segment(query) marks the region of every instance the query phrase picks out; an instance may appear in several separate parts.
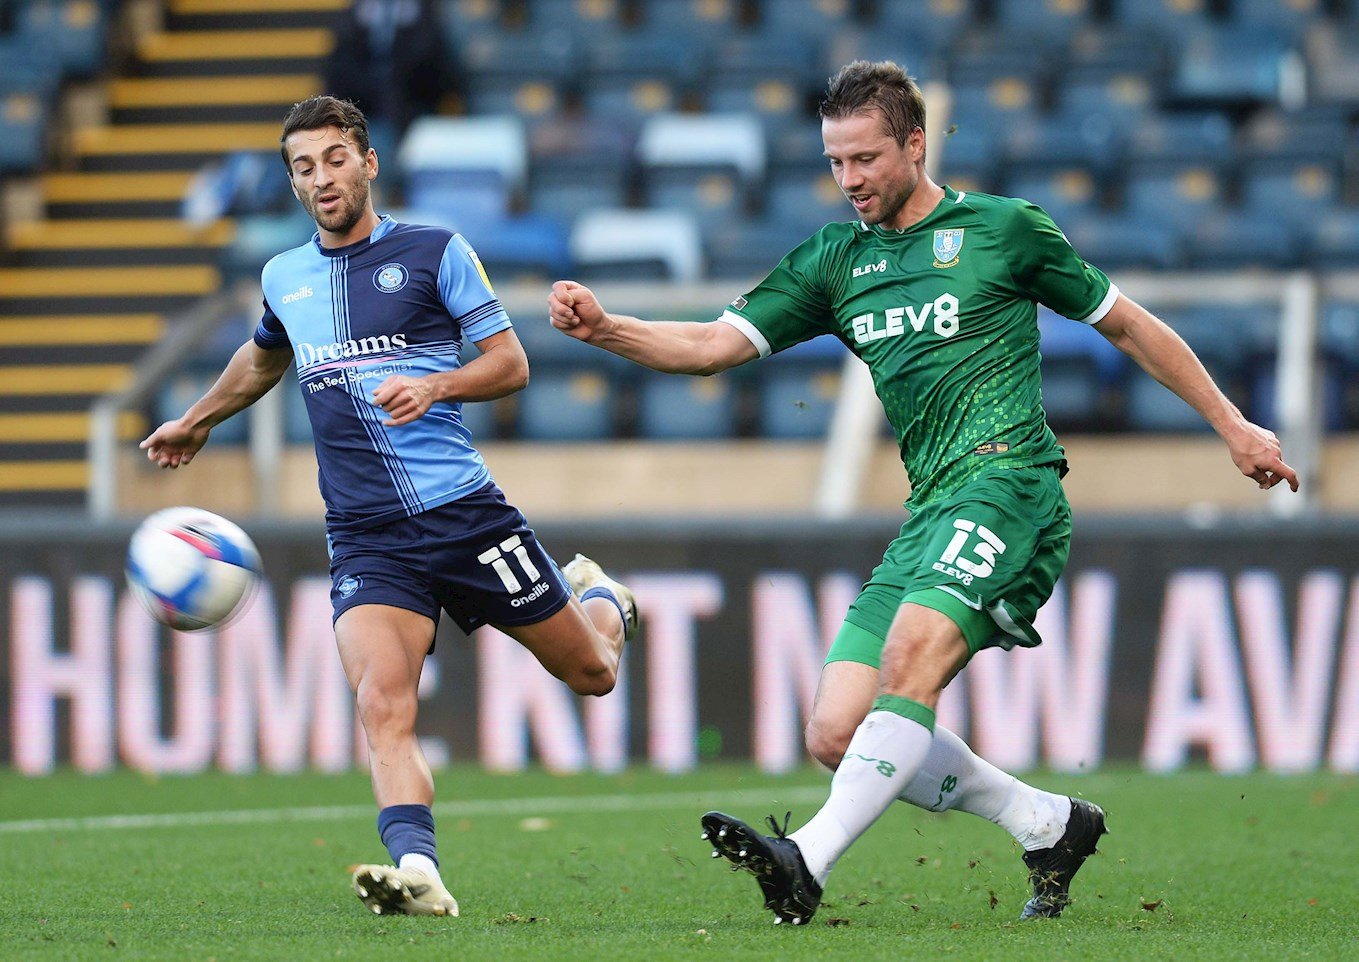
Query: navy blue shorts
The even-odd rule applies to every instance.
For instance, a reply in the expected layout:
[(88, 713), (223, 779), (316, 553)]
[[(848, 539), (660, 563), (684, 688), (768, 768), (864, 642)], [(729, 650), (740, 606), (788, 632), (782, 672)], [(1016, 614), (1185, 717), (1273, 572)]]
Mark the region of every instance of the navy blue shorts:
[(508, 504), (494, 482), (470, 495), (413, 516), (360, 531), (327, 535), (331, 561), (333, 620), (355, 605), (384, 604), (423, 613), (437, 623), (442, 608), (465, 633), (484, 624), (511, 626), (532, 624), (548, 618), (567, 605), (572, 593), (562, 573), (537, 540), (521, 511)]

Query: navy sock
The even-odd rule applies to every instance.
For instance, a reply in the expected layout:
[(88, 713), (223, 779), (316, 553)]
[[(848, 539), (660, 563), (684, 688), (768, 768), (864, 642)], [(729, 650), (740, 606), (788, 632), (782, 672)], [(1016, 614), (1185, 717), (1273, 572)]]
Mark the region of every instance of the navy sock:
[(402, 856), (411, 853), (426, 855), (438, 866), (436, 850), (434, 820), (430, 806), (415, 804), (402, 804), (381, 808), (377, 818), (377, 826), (381, 840), (388, 850), (395, 865), (399, 865)]
[(618, 610), (620, 618), (626, 628), (627, 619), (622, 603), (612, 590), (602, 585), (597, 585), (586, 590), (580, 597), (581, 602), (594, 598), (602, 598), (611, 602)]

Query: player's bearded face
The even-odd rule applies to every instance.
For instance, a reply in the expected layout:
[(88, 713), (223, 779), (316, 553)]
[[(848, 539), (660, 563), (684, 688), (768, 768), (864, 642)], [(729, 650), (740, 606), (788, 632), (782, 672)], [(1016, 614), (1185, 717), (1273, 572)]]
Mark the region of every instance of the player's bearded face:
[(837, 183), (864, 223), (891, 225), (916, 189), (919, 181), (919, 170), (911, 155), (910, 141), (903, 147), (884, 131), (879, 114), (875, 111), (823, 122), (823, 140)]
[[(293, 155), (292, 178), (294, 193), (318, 226), (327, 232), (345, 234), (357, 224), (364, 215), (370, 200), (369, 169), (356, 144), (348, 136), (328, 127), (326, 134), (318, 141), (314, 132), (300, 132), (292, 137), (313, 139), (303, 141)], [(319, 153), (319, 158), (313, 156), (313, 152)]]

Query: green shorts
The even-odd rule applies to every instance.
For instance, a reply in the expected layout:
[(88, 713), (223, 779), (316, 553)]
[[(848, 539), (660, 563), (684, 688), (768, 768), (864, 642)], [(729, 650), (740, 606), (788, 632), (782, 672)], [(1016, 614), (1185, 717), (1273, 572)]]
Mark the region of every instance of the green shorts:
[(1042, 641), (1032, 624), (1039, 608), (1047, 600), (1068, 559), (1071, 527), (1071, 512), (1055, 465), (997, 469), (973, 480), (954, 495), (914, 510), (846, 615), (845, 622), (825, 661), (855, 661), (878, 668), (887, 632), (900, 606), (908, 602), (939, 610), (958, 625), (972, 654), (986, 647), (1035, 647)]

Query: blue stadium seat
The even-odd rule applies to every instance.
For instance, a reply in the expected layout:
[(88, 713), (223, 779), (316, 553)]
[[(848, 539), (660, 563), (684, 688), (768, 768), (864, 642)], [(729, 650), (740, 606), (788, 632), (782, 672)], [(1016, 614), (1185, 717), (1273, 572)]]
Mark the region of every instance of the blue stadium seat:
[(789, 229), (808, 234), (831, 222), (848, 221), (856, 216), (827, 167), (817, 170), (775, 172), (771, 175), (766, 196), (766, 213), (771, 220), (788, 225)]
[(643, 438), (661, 440), (729, 439), (735, 435), (736, 394), (733, 378), (729, 376), (703, 377), (679, 377), (668, 374), (646, 373), (640, 381), (638, 403), (638, 433)]
[(1122, 27), (1153, 28), (1167, 37), (1176, 36), (1186, 31), (1201, 27), (1211, 22), (1211, 0), (1112, 0), (1112, 20)]
[(855, 10), (853, 0), (779, 0), (773, 4), (762, 4), (759, 31), (768, 34), (783, 34), (798, 37), (826, 37), (851, 25)]
[(1046, 172), (1036, 172), (1011, 178), (1007, 184), (1006, 191), (1009, 195), (1025, 199), (1043, 208), (1060, 226), (1071, 218), (1096, 214), (1100, 201), (1098, 180), (1087, 169), (1078, 168), (1055, 168)]
[(1252, 24), (1197, 29), (1186, 35), (1170, 82), (1169, 96), (1186, 103), (1224, 105), (1243, 105), (1278, 102), (1284, 60), (1289, 50), (1288, 40), (1269, 28)]
[[(1189, 345), (1201, 359), (1213, 378), (1229, 397), (1240, 397), (1249, 370), (1250, 350), (1262, 321), (1262, 313), (1231, 307), (1205, 307), (1164, 313), (1160, 315)], [(1127, 386), (1129, 427), (1138, 430), (1178, 432), (1198, 432), (1210, 430), (1206, 422), (1187, 404), (1150, 377), (1130, 377)]]
[(1182, 266), (1182, 247), (1174, 232), (1164, 224), (1125, 214), (1075, 217), (1060, 226), (1076, 251), (1087, 261), (1106, 270), (1129, 268), (1163, 268)]
[(442, 0), (440, 23), (444, 32), (448, 49), (456, 51), (465, 59), (468, 47), (484, 37), (504, 34), (504, 0)]
[(21, 10), (18, 26), (18, 37), (28, 45), (41, 47), (53, 54), (67, 75), (80, 78), (92, 78), (105, 63), (106, 27), (103, 10), (91, 0), (30, 0)]
[(1105, 171), (1122, 157), (1121, 146), (1123, 135), (1118, 118), (1096, 110), (1038, 115), (1031, 122), (1011, 127), (1004, 135), (1004, 150), (1007, 160), (1013, 165), (1027, 165), (1042, 168), (1052, 165), (1078, 166), (1097, 171)]
[(878, 35), (908, 37), (919, 40), (933, 50), (937, 50), (949, 44), (963, 32), (978, 23), (977, 0), (892, 0), (875, 4), (875, 15), (868, 24), (868, 28)]
[(870, 28), (847, 29), (832, 36), (825, 47), (822, 73), (827, 77), (832, 75), (843, 65), (858, 59), (874, 62), (888, 60), (898, 63), (922, 84), (942, 77), (944, 73), (943, 52), (918, 31), (905, 32)]
[(625, 30), (623, 0), (530, 0), (525, 6), (527, 16), (525, 32), (557, 40), (568, 38), (589, 43), (602, 39), (619, 38)]
[(645, 195), (648, 207), (688, 210), (695, 216), (705, 231), (732, 223), (745, 213), (744, 199), (747, 195), (736, 173), (729, 167), (696, 168), (692, 167), (671, 168), (665, 167), (651, 167), (645, 171)]
[(317, 228), (305, 211), (297, 207), (285, 214), (259, 214), (238, 218), (232, 241), (222, 256), (221, 264), (224, 271), (233, 276), (258, 278), (261, 267), (275, 255), (304, 243)]
[(1095, 78), (1088, 76), (1084, 79), (1068, 76), (1067, 81), (1059, 87), (1058, 112), (1077, 116), (1095, 114), (1107, 116), (1128, 127), (1141, 123), (1145, 117), (1155, 109), (1156, 91), (1151, 78), (1144, 74), (1123, 72)]
[(1169, 64), (1167, 45), (1155, 32), (1139, 26), (1098, 25), (1089, 27), (1078, 32), (1069, 42), (1062, 74), (1066, 81), (1095, 80), (1128, 73), (1140, 74), (1151, 80), (1159, 78)]
[(46, 44), (16, 34), (8, 35), (0, 34), (0, 96), (16, 93), (24, 93), (37, 97), (44, 106), (49, 105), (61, 81), (61, 63), (49, 50)]
[(825, 77), (821, 75), (824, 39), (777, 32), (735, 33), (726, 39), (712, 52), (711, 65), (723, 82), (779, 77), (800, 87), (814, 90), (824, 85)]
[(718, 69), (708, 75), (705, 96), (706, 110), (715, 113), (746, 113), (758, 117), (768, 136), (775, 136), (790, 128), (813, 124), (814, 120), (807, 108), (807, 92), (796, 78), (770, 76), (761, 78), (746, 76), (724, 79), (722, 70)]
[(1092, 21), (1095, 12), (1093, 0), (995, 0), (995, 14), (998, 25), (1004, 30), (1039, 30), (1050, 36), (1066, 38)]
[(1254, 211), (1230, 209), (1217, 210), (1189, 224), (1185, 230), (1185, 258), (1174, 266), (1213, 269), (1259, 268), (1274, 269), (1293, 266), (1298, 263), (1303, 252), (1303, 244), (1293, 229), (1276, 217)]
[(771, 131), (766, 129), (769, 147), (768, 160), (771, 170), (791, 170), (828, 169), (828, 161), (824, 154), (824, 145), (821, 137), (820, 126), (812, 117), (807, 122)]
[(471, 112), (479, 115), (519, 113), (529, 117), (544, 116), (561, 104), (569, 81), (577, 67), (578, 47), (568, 38), (556, 40), (546, 34), (518, 33), (494, 30), (464, 39), (461, 48), (467, 76), (467, 96)]
[(519, 214), (485, 225), (485, 229), (467, 235), (494, 282), (524, 275), (553, 279), (569, 273), (570, 261), (568, 241), (569, 231), (560, 219), (546, 216)]
[(1309, 262), (1318, 269), (1359, 267), (1359, 209), (1349, 208), (1340, 208), (1323, 213), (1313, 226), (1310, 241)]
[(549, 158), (533, 167), (530, 175), (529, 190), (530, 207), (536, 213), (572, 220), (584, 210), (615, 208), (626, 205), (629, 171), (614, 158), (586, 158), (567, 162), (564, 158)]
[[(1338, 363), (1321, 358), (1318, 363), (1319, 390), (1323, 430), (1339, 431), (1347, 428), (1346, 403), (1347, 378)], [(1272, 430), (1278, 430), (1280, 424), (1277, 407), (1277, 367), (1272, 363), (1260, 363), (1251, 376), (1248, 416), (1254, 422)]]
[(1314, 162), (1333, 163), (1345, 152), (1350, 134), (1349, 109), (1335, 106), (1310, 106), (1288, 111), (1267, 110), (1256, 115), (1245, 128), (1239, 155), (1246, 161), (1297, 159)]
[(1046, 308), (1040, 307), (1038, 320), (1042, 361), (1042, 392), (1044, 408), (1052, 425), (1059, 429), (1091, 429), (1117, 426), (1118, 417), (1104, 402), (1109, 390), (1121, 384), (1127, 369), (1127, 358), (1106, 339), (1085, 325), (1056, 315)]
[(1163, 161), (1177, 163), (1204, 163), (1221, 166), (1232, 151), (1233, 133), (1231, 122), (1225, 114), (1218, 112), (1197, 112), (1161, 112), (1148, 115), (1127, 131), (1127, 146), (1130, 159), (1134, 161)]
[(779, 353), (762, 362), (756, 375), (759, 433), (764, 437), (782, 440), (804, 440), (824, 437), (829, 427), (839, 393), (841, 369), (845, 348), (834, 338), (822, 336)]
[(629, 35), (599, 38), (592, 37), (586, 46), (586, 90), (605, 83), (615, 87), (646, 80), (665, 83), (679, 91), (686, 91), (696, 80), (703, 61), (703, 49), (688, 35), (660, 37)]
[(642, 23), (639, 30), (648, 35), (663, 37), (687, 36), (699, 42), (705, 49), (710, 50), (739, 28), (740, 5), (738, 0), (647, 0), (641, 5)]
[(534, 371), (529, 387), (516, 395), (516, 434), (521, 439), (539, 441), (583, 441), (607, 439), (613, 435), (614, 412), (617, 392), (611, 380), (596, 370), (541, 367)]
[(1333, 164), (1298, 161), (1266, 161), (1251, 165), (1244, 174), (1242, 183), (1243, 205), (1249, 210), (1290, 222), (1301, 229), (1308, 230), (1317, 218), (1333, 209), (1339, 200), (1341, 187), (1339, 172)]
[(1009, 30), (987, 29), (963, 33), (952, 46), (948, 58), (948, 77), (954, 85), (987, 83), (995, 79), (1008, 77), (1019, 78), (1037, 87), (1045, 82), (1064, 52), (1064, 38), (1032, 30)]
[(1359, 24), (1334, 24), (1327, 29), (1309, 31), (1305, 42), (1306, 60), (1309, 72), (1310, 100), (1315, 103), (1348, 105), (1359, 101)]
[(1125, 180), (1125, 209), (1128, 214), (1154, 222), (1159, 221), (1184, 229), (1221, 207), (1224, 189), (1221, 176), (1213, 166), (1199, 164), (1179, 164), (1154, 163), (1135, 166)]
[(1326, 3), (1322, 0), (1230, 0), (1229, 15), (1233, 22), (1256, 25), (1263, 25), (1294, 37), (1303, 33), (1308, 27), (1321, 21), (1326, 13)]
[(0, 174), (38, 171), (43, 161), (46, 121), (46, 111), (38, 94), (20, 91), (0, 92)]
[(771, 217), (739, 221), (726, 227), (709, 232), (707, 237), (709, 276), (716, 279), (731, 279), (744, 282), (751, 282), (767, 274), (783, 256), (807, 238), (816, 228), (802, 229), (798, 224)]
[(571, 254), (577, 273), (597, 279), (667, 279), (689, 283), (699, 278), (703, 271), (702, 241), (697, 221), (689, 212), (669, 210), (624, 210), (589, 210), (577, 218), (573, 226), (570, 241)]
[(1338, 361), (1349, 373), (1359, 372), (1359, 303), (1338, 301), (1329, 301), (1322, 305), (1319, 335), (1319, 344), (1324, 355)]

